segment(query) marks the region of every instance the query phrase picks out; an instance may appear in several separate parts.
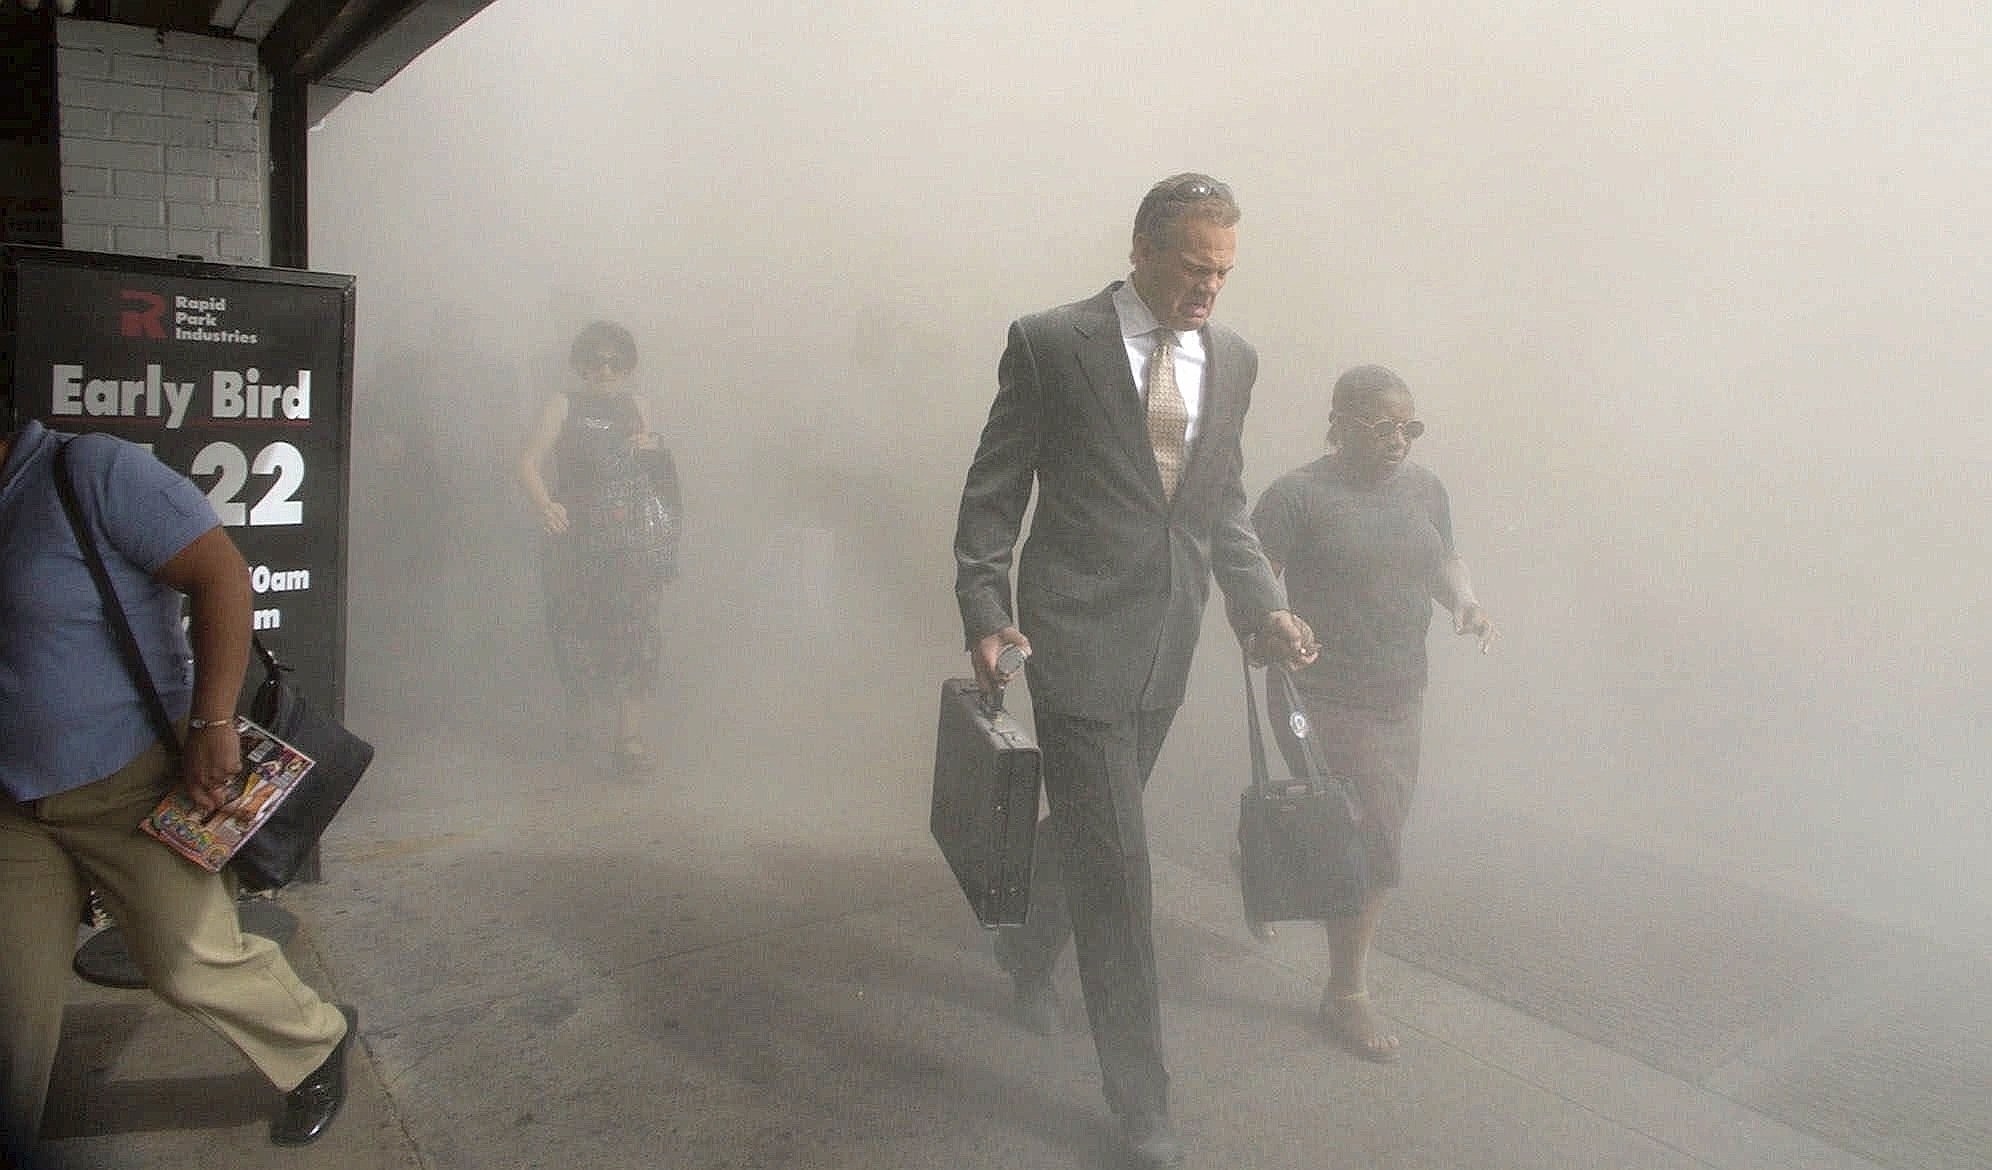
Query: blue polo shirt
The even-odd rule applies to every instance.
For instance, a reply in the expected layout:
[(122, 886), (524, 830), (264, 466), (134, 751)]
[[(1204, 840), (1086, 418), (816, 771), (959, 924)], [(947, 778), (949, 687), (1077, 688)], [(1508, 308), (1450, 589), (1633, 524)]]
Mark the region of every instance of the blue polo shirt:
[(152, 577), (160, 567), (220, 522), (201, 489), (137, 445), (106, 435), (70, 436), (29, 421), (17, 432), (0, 475), (0, 790), (19, 802), (74, 789), (115, 772), (152, 744), (157, 737), (105, 618), (99, 597), (56, 492), (53, 474), (56, 449), (70, 444), (69, 469), (106, 566), (171, 718), (184, 718), (191, 702), (193, 662), (181, 619), (182, 595)]

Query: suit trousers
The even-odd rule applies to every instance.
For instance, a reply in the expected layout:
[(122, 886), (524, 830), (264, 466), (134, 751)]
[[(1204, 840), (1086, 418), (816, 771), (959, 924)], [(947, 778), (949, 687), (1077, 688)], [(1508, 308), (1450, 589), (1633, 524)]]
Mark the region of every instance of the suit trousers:
[(233, 1044), (279, 1089), (288, 1092), (325, 1061), (346, 1031), (344, 1016), (300, 981), (274, 941), (240, 932), (233, 883), (190, 862), (137, 828), (178, 778), (163, 747), (155, 745), (114, 774), (73, 790), (24, 804), (0, 800), (0, 1044), (0, 1082), (4, 1082), (7, 1133), (26, 1144), (37, 1134), (61, 1030), (63, 1007), (84, 899), (92, 887), (102, 894), (149, 986), (163, 999), (200, 1019)]
[(1026, 924), (997, 934), (999, 963), (1019, 979), (1048, 978), (1069, 936), (1075, 944), (1083, 993), (1109, 1106), (1120, 1115), (1166, 1113), (1168, 1080), (1161, 1041), (1158, 986), (1152, 934), (1152, 884), (1142, 795), (1177, 709), (1135, 712), (1108, 723), (1042, 710), (1033, 712), (1050, 812), (1038, 827)]

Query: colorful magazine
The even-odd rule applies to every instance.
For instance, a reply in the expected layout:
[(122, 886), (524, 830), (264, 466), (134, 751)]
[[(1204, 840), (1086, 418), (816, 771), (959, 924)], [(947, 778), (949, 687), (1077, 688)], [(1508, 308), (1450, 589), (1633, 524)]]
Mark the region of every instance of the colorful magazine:
[(205, 869), (218, 872), (269, 817), (314, 766), (314, 760), (254, 721), (238, 714), (235, 721), (245, 770), (228, 803), (240, 801), (242, 806), (227, 814), (207, 813), (198, 808), (182, 788), (174, 788), (139, 827)]

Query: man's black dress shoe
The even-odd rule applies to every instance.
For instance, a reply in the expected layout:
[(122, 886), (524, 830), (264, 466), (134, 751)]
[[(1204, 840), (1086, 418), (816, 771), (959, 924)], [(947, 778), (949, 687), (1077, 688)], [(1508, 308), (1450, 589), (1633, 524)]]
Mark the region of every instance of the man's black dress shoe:
[(346, 1074), (347, 1053), (358, 1039), (358, 1015), (356, 1007), (342, 1004), (338, 1008), (347, 1021), (346, 1033), (325, 1060), (295, 1088), (285, 1095), (282, 1110), (272, 1124), (270, 1138), (273, 1143), (282, 1146), (301, 1146), (315, 1141), (330, 1125), (345, 1100), (347, 1083)]
[(1049, 977), (1037, 978), (1013, 976), (1016, 1010), (1019, 1021), (1030, 1031), (1042, 1036), (1054, 1036), (1063, 1030), (1061, 1007), (1055, 986)]
[(1186, 1152), (1165, 1115), (1158, 1114), (1130, 1114), (1122, 1118), (1122, 1127), (1133, 1164), (1141, 1170), (1166, 1170), (1184, 1165)]

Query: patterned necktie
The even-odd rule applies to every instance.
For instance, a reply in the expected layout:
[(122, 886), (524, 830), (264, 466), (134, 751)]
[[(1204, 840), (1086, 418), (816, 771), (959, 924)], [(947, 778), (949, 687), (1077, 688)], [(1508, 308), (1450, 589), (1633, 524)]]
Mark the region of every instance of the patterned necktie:
[(1147, 427), (1166, 497), (1173, 499), (1185, 461), (1185, 438), (1188, 418), (1186, 405), (1176, 382), (1173, 356), (1176, 337), (1174, 332), (1164, 328), (1146, 370), (1144, 391), (1146, 399)]

